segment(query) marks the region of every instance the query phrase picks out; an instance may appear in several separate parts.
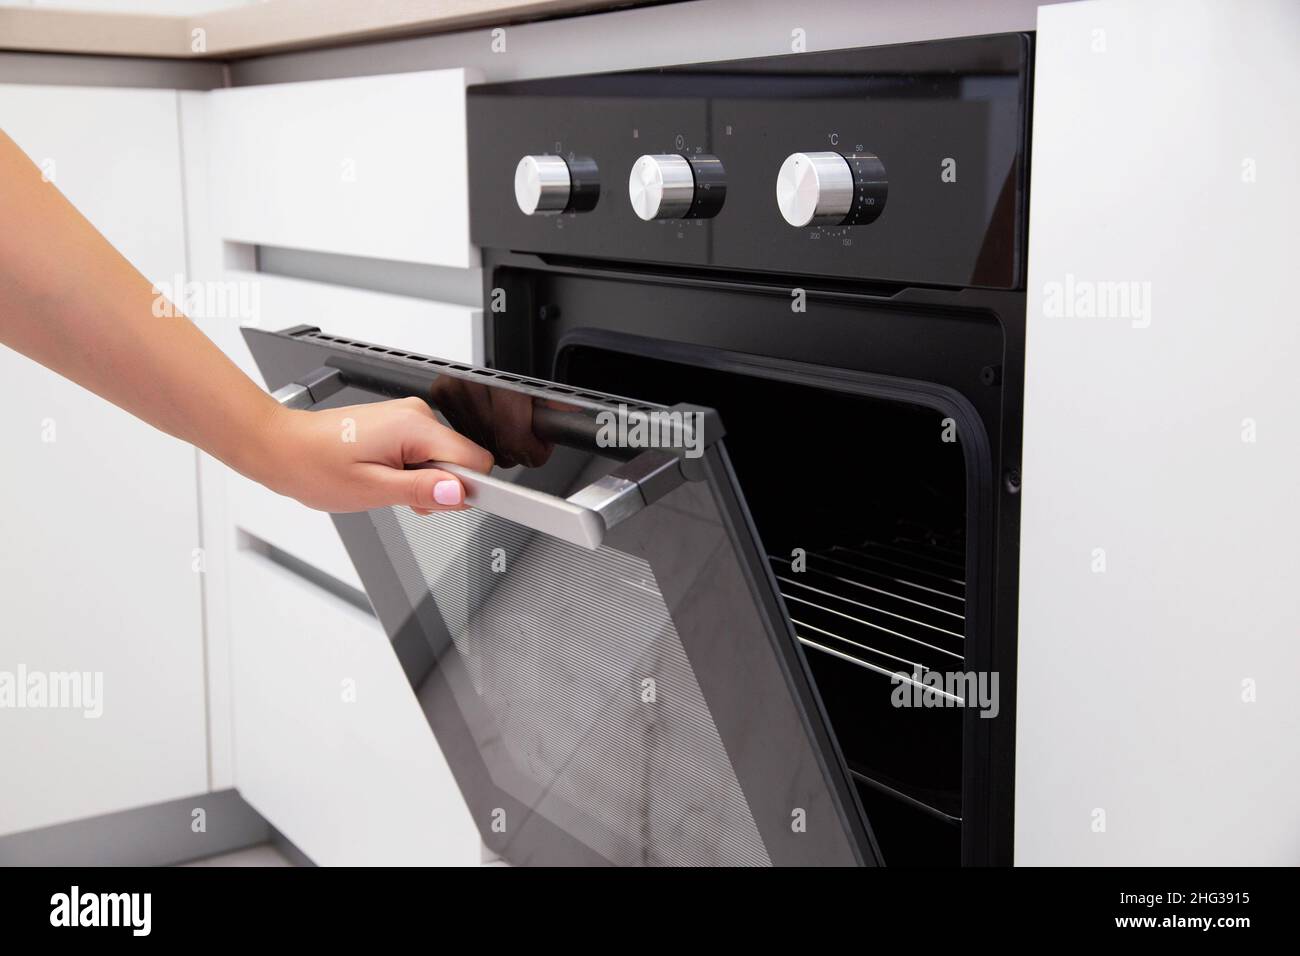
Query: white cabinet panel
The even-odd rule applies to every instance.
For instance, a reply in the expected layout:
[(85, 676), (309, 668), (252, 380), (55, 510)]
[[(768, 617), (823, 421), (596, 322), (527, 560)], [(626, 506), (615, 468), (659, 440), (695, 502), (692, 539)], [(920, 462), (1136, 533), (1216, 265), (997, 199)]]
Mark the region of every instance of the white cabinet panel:
[[(330, 333), (459, 362), (481, 363), (483, 354), (481, 310), (473, 307), (262, 274), (227, 272), (227, 278), (256, 282), (255, 304), (258, 312), (256, 326), (273, 330), (299, 324), (315, 325)], [(238, 353), (242, 361), (248, 355), (245, 349)]]
[[(201, 328), (255, 379), (261, 381), (238, 329), (245, 320), (270, 329), (310, 323), (342, 335), (467, 362), (482, 362), (482, 322), (478, 309), (255, 272), (252, 246), (259, 244), (453, 267), (478, 265), (468, 242), (462, 74), (456, 72), (182, 95), (192, 278), (245, 293), (253, 315), (229, 308), (196, 318)], [(205, 458), (202, 462), (204, 526), (210, 553), (208, 627), (226, 655), (234, 732), (231, 756), (218, 767), (248, 800), (319, 863), (477, 863), (480, 843), (453, 780), (382, 630), (373, 618), (257, 553), (236, 548), (241, 529), (353, 588), (362, 585), (328, 517), (282, 498)], [(340, 697), (343, 679), (356, 680), (357, 702), (349, 705)], [(342, 159), (354, 160), (355, 179), (343, 179)]]
[[(101, 673), (102, 717), (87, 719), (81, 709), (6, 709), (0, 712), (0, 834), (204, 792), (208, 787), (200, 575), (193, 569), (199, 536), (194, 451), (13, 352), (0, 349), (0, 441), (7, 465), (0, 472), (0, 608), (0, 671)], [(152, 280), (170, 282), (185, 269), (176, 93), (161, 91), (0, 86), (0, 125), (117, 248)]]
[[(233, 787), (233, 752), (231, 698), (231, 662), (228, 615), (228, 563), (230, 531), (225, 509), (226, 465), (203, 453), (197, 453), (200, 496), (200, 519), (206, 559), (204, 612), (207, 652), (207, 667), (210, 785), (215, 791)], [(211, 236), (207, 163), (209, 151), (207, 93), (181, 91), (178, 96), (189, 274), (187, 279), (206, 274), (220, 261), (221, 243)], [(214, 331), (201, 316), (190, 317), (211, 338)]]
[(227, 492), (230, 534), (242, 530), (310, 564), (329, 575), (357, 589), (363, 589), (363, 585), (338, 535), (328, 514), (310, 509), (294, 500), (277, 494), (233, 472), (228, 472)]
[(47, 87), (0, 84), (0, 126), (42, 169), (48, 178), (137, 268), (154, 281), (171, 282), (184, 271), (185, 253), (176, 93), (172, 91), (69, 87)]
[(220, 90), (210, 93), (212, 210), (216, 230), (224, 240), (463, 268), (479, 264), (469, 241), (464, 70), (435, 71)]
[[(1300, 345), (1293, 284), (1300, 134), (1293, 119), (1300, 96), (1300, 10), (1289, 0), (1241, 5), (1221, 0), (1079, 3), (1040, 9), (1035, 73), (1024, 445), (1016, 773), (1016, 861), (1023, 864), (1294, 864), (1300, 861), (1300, 700), (1292, 685), (1300, 669), (1300, 610), (1295, 583), (1300, 421), (1295, 414)], [(1115, 173), (1097, 181), (1097, 158), (1114, 160)]]
[(319, 865), (363, 865), (478, 864), (480, 839), (450, 771), (378, 620), (250, 550), (235, 554), (232, 569), (232, 618), (235, 659), (240, 662), (235, 702), (237, 755), (235, 780), (243, 797)]

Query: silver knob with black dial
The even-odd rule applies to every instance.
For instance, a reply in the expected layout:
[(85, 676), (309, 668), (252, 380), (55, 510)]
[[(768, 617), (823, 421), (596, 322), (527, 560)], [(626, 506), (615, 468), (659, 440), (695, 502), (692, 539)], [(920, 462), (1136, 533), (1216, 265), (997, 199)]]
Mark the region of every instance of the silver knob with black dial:
[(888, 183), (883, 164), (873, 153), (858, 153), (846, 155), (835, 152), (801, 152), (788, 155), (778, 173), (776, 183), (777, 204), (783, 217), (790, 225), (798, 227), (826, 225), (860, 225), (872, 222), (882, 213), (887, 195)]
[(585, 157), (571, 157), (567, 159), (557, 155), (540, 154), (524, 156), (517, 165), (514, 182), (515, 196), (518, 207), (525, 215), (541, 215), (588, 211), (594, 207), (599, 197), (599, 178), (598, 169), (594, 161)]
[(709, 155), (649, 154), (642, 156), (634, 163), (629, 176), (629, 200), (636, 215), (644, 221), (681, 219), (711, 218), (719, 212), (725, 200), (726, 188), (725, 169), (717, 157)]

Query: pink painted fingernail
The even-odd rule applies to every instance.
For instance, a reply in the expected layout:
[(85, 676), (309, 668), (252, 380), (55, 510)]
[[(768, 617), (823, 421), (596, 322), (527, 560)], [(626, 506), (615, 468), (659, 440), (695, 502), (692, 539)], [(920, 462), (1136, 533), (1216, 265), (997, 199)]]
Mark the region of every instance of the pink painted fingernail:
[(459, 505), (462, 501), (462, 486), (457, 480), (451, 479), (437, 481), (434, 487), (434, 500), (441, 505)]

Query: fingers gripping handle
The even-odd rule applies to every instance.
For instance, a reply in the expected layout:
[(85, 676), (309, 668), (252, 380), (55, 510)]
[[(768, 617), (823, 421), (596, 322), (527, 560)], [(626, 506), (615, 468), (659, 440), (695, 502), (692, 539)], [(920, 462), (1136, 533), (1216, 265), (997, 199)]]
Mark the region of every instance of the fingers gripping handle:
[[(465, 504), (546, 534), (592, 550), (600, 547), (608, 531), (684, 481), (677, 457), (658, 451), (647, 451), (566, 498), (538, 491), (490, 474), (478, 473), (458, 464), (432, 461), (415, 467), (434, 467), (456, 475), (466, 490)], [(339, 391), (345, 384), (341, 372), (334, 368), (320, 368), (271, 394), (284, 407), (303, 409), (312, 407)], [(556, 414), (543, 423), (573, 441), (580, 436), (568, 416)]]

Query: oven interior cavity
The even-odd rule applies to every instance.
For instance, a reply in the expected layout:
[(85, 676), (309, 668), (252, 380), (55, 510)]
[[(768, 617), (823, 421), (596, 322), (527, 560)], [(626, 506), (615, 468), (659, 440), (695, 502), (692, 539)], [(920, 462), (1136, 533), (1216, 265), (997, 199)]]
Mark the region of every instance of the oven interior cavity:
[(760, 375), (578, 345), (565, 351), (558, 365), (567, 384), (669, 404), (684, 402), (716, 408), (726, 429), (725, 444), (819, 694), (887, 864), (956, 865), (961, 861), (963, 717), (969, 686), (960, 681), (967, 672), (967, 477), (962, 448), (948, 418), (904, 393), (895, 399), (855, 392), (850, 384), (815, 386), (768, 371)]

